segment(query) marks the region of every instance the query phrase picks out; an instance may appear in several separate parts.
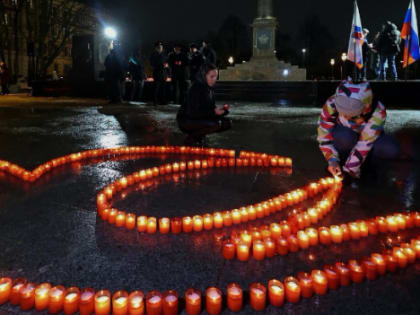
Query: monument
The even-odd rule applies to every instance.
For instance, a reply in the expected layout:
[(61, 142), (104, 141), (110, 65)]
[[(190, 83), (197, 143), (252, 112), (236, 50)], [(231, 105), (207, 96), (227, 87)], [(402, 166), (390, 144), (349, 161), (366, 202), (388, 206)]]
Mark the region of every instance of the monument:
[(306, 80), (306, 70), (277, 59), (275, 55), (275, 45), (276, 31), (278, 24), (277, 20), (273, 15), (273, 7), (272, 0), (258, 0), (257, 7), (257, 16), (252, 24), (253, 32), (253, 55), (250, 61), (246, 63), (241, 63), (220, 71), (220, 81), (297, 81)]

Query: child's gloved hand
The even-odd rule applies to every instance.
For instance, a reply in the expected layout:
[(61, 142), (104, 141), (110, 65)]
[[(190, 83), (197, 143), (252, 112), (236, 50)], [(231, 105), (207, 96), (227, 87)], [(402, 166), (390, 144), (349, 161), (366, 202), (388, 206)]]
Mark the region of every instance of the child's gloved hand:
[(340, 166), (341, 165), (336, 164), (332, 164), (328, 166), (328, 171), (334, 176), (342, 176), (342, 170)]

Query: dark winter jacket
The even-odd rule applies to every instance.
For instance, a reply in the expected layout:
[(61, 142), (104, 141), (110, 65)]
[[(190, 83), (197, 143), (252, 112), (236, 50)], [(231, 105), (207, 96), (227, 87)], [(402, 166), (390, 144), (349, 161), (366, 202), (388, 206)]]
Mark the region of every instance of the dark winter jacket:
[(216, 108), (215, 101), (214, 92), (213, 88), (208, 85), (206, 81), (205, 74), (200, 72), (197, 76), (195, 81), (190, 89), (189, 89), (185, 104), (182, 105), (178, 112), (177, 119), (184, 120), (201, 120), (216, 119), (215, 108)]
[(150, 61), (151, 66), (153, 69), (153, 77), (155, 81), (165, 81), (167, 78), (168, 73), (166, 68), (165, 67), (166, 62), (167, 64), (167, 59), (166, 55), (162, 52), (163, 53), (157, 53), (159, 52), (155, 51), (151, 54)]
[(384, 30), (382, 31), (378, 41), (378, 45), (377, 49), (380, 55), (395, 55), (399, 53), (400, 51), (400, 46), (401, 40), (400, 33), (398, 30), (396, 25), (392, 23), (387, 23)]
[(115, 51), (111, 51), (111, 53), (106, 57), (104, 65), (105, 65), (105, 73), (106, 79), (122, 79), (124, 72), (123, 68), (119, 59), (116, 52)]
[(132, 56), (134, 57), (130, 57), (129, 62), (128, 70), (132, 76), (133, 80), (138, 81), (144, 80), (146, 78), (144, 68), (143, 62), (139, 56)]
[(187, 80), (188, 78), (187, 70), (188, 62), (188, 58), (185, 53), (181, 52), (178, 54), (174, 52), (173, 52), (169, 54), (168, 61), (169, 66), (171, 70), (172, 78), (178, 80)]
[(204, 63), (204, 59), (202, 54), (201, 53), (197, 51), (196, 53), (192, 54), (189, 55), (190, 74), (190, 78), (193, 82), (196, 78), (196, 76), (199, 71), (201, 67)]
[(203, 47), (201, 52), (206, 62), (209, 63), (216, 65), (217, 58), (216, 57), (216, 53), (214, 49), (210, 46), (206, 46), (208, 47)]

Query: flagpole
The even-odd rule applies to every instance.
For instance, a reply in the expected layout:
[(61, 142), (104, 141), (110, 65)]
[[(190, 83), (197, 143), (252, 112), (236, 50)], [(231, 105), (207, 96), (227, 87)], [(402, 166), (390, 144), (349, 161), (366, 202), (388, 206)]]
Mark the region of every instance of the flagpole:
[(408, 77), (409, 57), (409, 51), (411, 44), (411, 32), (407, 37), (405, 44), (406, 48), (407, 46), (406, 53), (406, 60), (407, 64), (405, 66), (405, 81), (408, 81)]
[[(357, 57), (356, 49), (357, 45), (356, 42), (356, 38), (357, 37), (353, 36), (354, 50), (354, 59), (353, 76), (353, 81), (356, 82), (357, 80), (357, 63), (356, 65)], [(354, 11), (353, 15), (355, 15), (357, 4), (357, 0), (354, 0)], [(353, 34), (355, 31), (355, 29), (353, 29)], [(352, 24), (354, 24), (355, 26), (354, 20)]]

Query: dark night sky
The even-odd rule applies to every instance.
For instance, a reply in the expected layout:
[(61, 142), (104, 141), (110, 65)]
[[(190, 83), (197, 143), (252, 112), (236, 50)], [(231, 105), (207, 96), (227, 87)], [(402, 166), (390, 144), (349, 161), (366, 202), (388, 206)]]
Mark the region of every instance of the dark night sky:
[[(125, 26), (124, 32), (129, 32), (131, 38), (135, 38), (142, 43), (149, 43), (157, 39), (168, 40), (193, 40), (201, 38), (210, 30), (217, 30), (228, 15), (233, 14), (238, 16), (247, 24), (251, 23), (256, 14), (256, 0), (122, 0), (118, 1), (112, 0), (92, 0), (102, 3), (107, 7), (114, 8), (112, 12), (118, 20), (131, 27), (129, 31)], [(353, 0), (294, 0), (290, 1), (282, 0), (274, 0), (275, 8), (275, 14), (279, 22), (279, 30), (283, 33), (289, 33), (293, 37), (307, 15), (318, 15), (344, 49), (347, 45), (353, 11)], [(410, 0), (358, 0), (363, 26), (370, 29), (372, 34), (379, 30), (381, 24), (388, 19), (401, 26)]]

